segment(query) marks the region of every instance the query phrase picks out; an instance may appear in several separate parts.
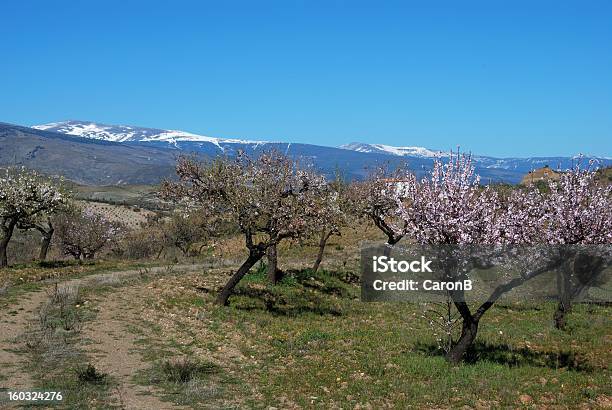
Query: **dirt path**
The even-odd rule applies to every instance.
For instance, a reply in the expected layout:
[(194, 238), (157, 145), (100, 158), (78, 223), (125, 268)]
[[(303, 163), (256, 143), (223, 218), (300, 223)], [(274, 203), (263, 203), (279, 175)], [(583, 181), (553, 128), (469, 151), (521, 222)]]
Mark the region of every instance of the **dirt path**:
[[(132, 288), (137, 288), (138, 282), (134, 285), (122, 286), (99, 300), (99, 313), (94, 320), (86, 325), (83, 331), (83, 337), (89, 339), (91, 343), (83, 348), (100, 369), (114, 377), (119, 384), (114, 394), (117, 403), (122, 403), (125, 409), (168, 409), (181, 408), (159, 400), (153, 395), (154, 391), (150, 388), (136, 385), (130, 380), (137, 371), (147, 367), (133, 345), (137, 338), (125, 328), (132, 322), (138, 320), (138, 313), (125, 308), (129, 303), (129, 298), (138, 296)], [(27, 391), (35, 387), (36, 383), (23, 369), (27, 360), (26, 356), (12, 352), (19, 347), (18, 337), (26, 332), (28, 325), (36, 315), (38, 310), (48, 297), (45, 290), (31, 292), (21, 297), (18, 303), (12, 305), (0, 314), (0, 387), (12, 391)], [(130, 278), (138, 277), (143, 271), (131, 270), (97, 274), (81, 278), (57, 282), (62, 285), (93, 287), (103, 285), (118, 285)], [(165, 267), (151, 268), (147, 270), (146, 275), (159, 275), (193, 271), (203, 268), (197, 265), (174, 266), (171, 270)]]
[(132, 378), (138, 371), (146, 369), (148, 366), (136, 349), (135, 344), (137, 337), (127, 329), (131, 324), (138, 325), (140, 313), (132, 308), (131, 300), (142, 296), (136, 286), (122, 288), (118, 291), (100, 298), (96, 302), (99, 312), (94, 321), (87, 323), (82, 332), (84, 341), (89, 343), (83, 348), (97, 368), (110, 376), (119, 383), (113, 394), (114, 401), (127, 409), (168, 409), (179, 408), (161, 400), (156, 397), (157, 391), (152, 386), (142, 386), (133, 382)]

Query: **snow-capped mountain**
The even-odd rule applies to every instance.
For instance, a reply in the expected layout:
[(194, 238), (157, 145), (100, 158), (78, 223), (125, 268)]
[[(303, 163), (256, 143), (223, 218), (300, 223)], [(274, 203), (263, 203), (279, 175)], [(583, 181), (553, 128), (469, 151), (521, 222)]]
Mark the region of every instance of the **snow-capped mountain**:
[(409, 146), (405, 147), (397, 147), (380, 144), (369, 144), (354, 142), (343, 145), (339, 148), (368, 153), (377, 153), (394, 155), (399, 156), (411, 156), (431, 158), (438, 156), (445, 156), (449, 154), (440, 151), (435, 151), (422, 147)]
[(165, 143), (176, 146), (180, 143), (210, 143), (218, 147), (223, 150), (222, 144), (266, 144), (268, 141), (253, 141), (234, 139), (224, 139), (195, 134), (178, 130), (168, 130), (122, 125), (109, 125), (92, 122), (71, 120), (66, 121), (36, 125), (31, 127), (36, 129), (50, 131), (87, 138), (117, 142), (158, 142)]
[[(435, 157), (448, 157), (448, 151), (438, 151), (423, 147), (411, 146), (396, 147), (382, 144), (351, 143), (340, 147), (330, 147), (299, 143), (258, 141), (212, 137), (178, 130), (169, 130), (123, 125), (109, 125), (86, 121), (64, 121), (33, 126), (29, 130), (41, 133), (46, 137), (58, 140), (57, 135), (88, 142), (90, 147), (101, 144), (117, 144), (122, 148), (131, 148), (133, 152), (151, 152), (152, 149), (159, 153), (174, 158), (177, 151), (213, 157), (219, 155), (233, 156), (242, 151), (251, 156), (256, 156), (265, 151), (275, 150), (313, 165), (322, 172), (332, 177), (340, 168), (348, 179), (358, 179), (366, 177), (373, 167), (384, 164), (391, 168), (405, 165), (421, 176), (431, 168)], [(512, 183), (518, 183), (527, 172), (547, 165), (554, 169), (567, 169), (575, 164), (576, 158), (568, 157), (498, 158), (474, 154), (473, 158), (477, 172), (485, 181), (502, 181)], [(612, 160), (604, 158), (597, 158), (600, 166), (612, 166)], [(585, 162), (592, 158), (584, 157)], [(35, 156), (42, 151), (37, 150)]]
[[(503, 158), (499, 158), (481, 155), (472, 155), (472, 158), (477, 168), (494, 170), (493, 169), (513, 171), (527, 172), (547, 165), (556, 169), (566, 169), (572, 166), (579, 158), (579, 156), (567, 157), (537, 157), (519, 158), (515, 157)], [(340, 148), (366, 153), (378, 153), (409, 158), (431, 158), (440, 157), (442, 158), (450, 156), (448, 151), (436, 151), (421, 147), (397, 147), (380, 144), (371, 144), (354, 142), (341, 146)], [(609, 166), (612, 162), (610, 158), (606, 157), (597, 157), (586, 155), (582, 157), (585, 163), (594, 158), (601, 166)], [(485, 173), (481, 171), (481, 175), (487, 174)]]

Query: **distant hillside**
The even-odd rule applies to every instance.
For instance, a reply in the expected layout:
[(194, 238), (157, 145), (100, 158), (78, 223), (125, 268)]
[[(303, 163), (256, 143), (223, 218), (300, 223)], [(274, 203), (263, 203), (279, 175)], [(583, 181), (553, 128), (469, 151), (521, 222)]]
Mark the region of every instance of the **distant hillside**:
[[(546, 166), (529, 172), (522, 178), (521, 184), (526, 185), (542, 181), (551, 180), (558, 180), (562, 172), (554, 170)], [(605, 167), (597, 170), (595, 178), (603, 184), (612, 184), (612, 167)]]
[[(431, 168), (436, 157), (445, 154), (418, 147), (394, 147), (378, 144), (350, 144), (341, 148), (299, 143), (257, 141), (211, 137), (175, 130), (167, 130), (128, 126), (107, 125), (84, 121), (66, 121), (36, 126), (32, 128), (0, 123), (0, 167), (9, 165), (26, 166), (54, 176), (62, 175), (80, 184), (99, 185), (158, 184), (162, 179), (174, 177), (174, 165), (178, 156), (185, 154), (203, 157), (227, 156), (232, 157), (242, 151), (253, 158), (274, 149), (313, 167), (330, 178), (340, 171), (347, 180), (363, 179), (375, 168), (384, 165), (391, 169), (405, 166), (421, 177)], [(484, 183), (498, 182), (519, 183), (527, 172), (547, 164), (564, 169), (572, 166), (577, 159), (569, 157), (498, 158), (474, 154), (473, 159), (477, 173)], [(603, 166), (612, 165), (612, 160), (599, 157), (598, 162)]]
[(560, 173), (551, 169), (550, 167), (546, 166), (529, 172), (522, 178), (521, 184), (527, 185), (529, 184), (538, 183), (539, 181), (554, 180), (559, 180)]
[(155, 185), (106, 185), (102, 186), (82, 185), (67, 182), (66, 186), (71, 191), (75, 198), (90, 202), (98, 202), (134, 206), (142, 208), (154, 210), (165, 209), (167, 206), (159, 198), (157, 194), (159, 186)]
[(52, 132), (38, 130), (4, 123), (0, 123), (0, 166), (24, 166), (52, 176), (61, 176), (81, 184), (96, 185), (140, 184), (157, 184), (161, 179), (174, 175), (174, 166), (177, 152), (152, 147), (134, 146), (106, 141), (85, 139)]
[(606, 184), (612, 184), (612, 167), (608, 167), (598, 170), (597, 175), (598, 180), (602, 181)]
[[(266, 151), (275, 150), (299, 159), (305, 164), (311, 164), (317, 169), (331, 178), (340, 169), (347, 179), (362, 179), (376, 166), (386, 164), (392, 168), (408, 162), (419, 174), (431, 167), (431, 159), (416, 159), (409, 161), (405, 159), (376, 154), (369, 154), (329, 147), (324, 147), (306, 144), (280, 143), (266, 143), (238, 140), (222, 140), (205, 137), (198, 139), (191, 137), (184, 139), (136, 141), (125, 136), (126, 127), (114, 128), (107, 126), (95, 129), (101, 134), (93, 134), (93, 126), (88, 127), (81, 137), (57, 132), (0, 123), (0, 166), (21, 165), (55, 176), (62, 175), (78, 184), (95, 185), (155, 184), (166, 178), (174, 177), (174, 166), (178, 155), (194, 153), (200, 157), (207, 157), (223, 155), (232, 157), (241, 151), (255, 157)], [(132, 130), (140, 137), (159, 131), (146, 129), (142, 131)], [(110, 137), (109, 132), (119, 130), (122, 134)], [(124, 142), (109, 141), (115, 138)], [(60, 127), (58, 131), (66, 130)]]
[[(393, 167), (404, 163), (417, 174), (421, 174), (431, 167), (435, 157), (447, 157), (449, 152), (414, 146), (395, 147), (381, 144), (352, 143), (338, 147), (332, 147), (298, 143), (284, 142), (258, 141), (243, 139), (215, 137), (177, 130), (150, 128), (128, 125), (111, 125), (87, 121), (71, 120), (38, 125), (33, 127), (91, 139), (113, 141), (150, 147), (152, 146), (180, 151), (200, 153), (212, 156), (222, 155), (232, 156), (241, 150), (252, 156), (258, 156), (263, 152), (275, 149), (288, 155), (311, 163), (328, 176), (333, 176), (337, 169), (342, 170), (348, 179), (359, 179), (364, 177), (372, 167), (385, 163)], [(472, 155), (477, 172), (485, 182), (496, 182), (519, 183), (526, 172), (540, 168), (547, 164), (559, 169), (566, 169), (577, 161), (572, 157), (533, 157), (523, 158), (517, 157), (499, 158), (482, 155)], [(612, 165), (612, 161), (607, 158), (596, 158), (602, 166)]]

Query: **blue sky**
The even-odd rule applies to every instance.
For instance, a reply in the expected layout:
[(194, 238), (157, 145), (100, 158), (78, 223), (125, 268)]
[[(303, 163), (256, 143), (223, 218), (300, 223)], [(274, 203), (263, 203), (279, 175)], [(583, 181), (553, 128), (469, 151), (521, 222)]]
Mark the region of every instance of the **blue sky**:
[(460, 145), (471, 152), (501, 156), (566, 155), (581, 152), (612, 157), (612, 1), (513, 0), (459, 1), (197, 1), (11, 1), (0, 3), (0, 121), (29, 125), (71, 119), (178, 129), (215, 136), (290, 141), (334, 146), (354, 141), (446, 149)]

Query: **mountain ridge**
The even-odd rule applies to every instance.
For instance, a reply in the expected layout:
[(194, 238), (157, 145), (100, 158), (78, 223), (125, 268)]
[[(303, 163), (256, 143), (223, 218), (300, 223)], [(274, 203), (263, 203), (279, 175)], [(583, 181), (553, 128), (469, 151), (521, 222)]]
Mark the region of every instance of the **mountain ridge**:
[(210, 142), (217, 145), (219, 142), (230, 143), (248, 143), (252, 144), (261, 143), (270, 143), (270, 141), (260, 141), (213, 137), (202, 135), (180, 130), (171, 130), (128, 125), (114, 125), (99, 123), (89, 121), (69, 120), (31, 126), (31, 128), (42, 130), (58, 132), (60, 133), (94, 139), (108, 140), (118, 142), (135, 142), (164, 141), (169, 143), (173, 143), (182, 141), (203, 142)]
[[(365, 178), (375, 167), (384, 166), (391, 168), (406, 166), (420, 176), (430, 169), (436, 156), (447, 156), (449, 154), (420, 147), (394, 147), (382, 144), (351, 143), (341, 147), (329, 147), (301, 143), (260, 141), (211, 137), (175, 130), (102, 124), (86, 121), (71, 120), (29, 127), (0, 123), (0, 166), (22, 165), (53, 175), (63, 175), (76, 182), (93, 185), (128, 184), (153, 184), (174, 176), (174, 167), (177, 156), (185, 154), (206, 157), (225, 156), (232, 157), (243, 151), (254, 158), (266, 151), (275, 150), (313, 166), (331, 178), (340, 170), (348, 180)], [(519, 183), (527, 172), (547, 165), (564, 169), (571, 167), (576, 160), (568, 157), (500, 158), (473, 155), (476, 171), (485, 182)], [(612, 166), (612, 160), (602, 159), (601, 166)]]
[(64, 177), (79, 184), (94, 185), (147, 184), (158, 182), (173, 175), (176, 161), (176, 153), (171, 151), (152, 146), (134, 146), (117, 142), (87, 139), (59, 133), (35, 129), (28, 127), (0, 122), (0, 167), (21, 166), (39, 171), (53, 177)]
[[(275, 144), (296, 144), (289, 142), (215, 137), (179, 130), (155, 128), (129, 125), (115, 125), (79, 120), (69, 120), (30, 126), (31, 128), (50, 131), (87, 138), (121, 142), (163, 142), (173, 145), (179, 142), (209, 142), (222, 148), (221, 144), (252, 144), (256, 145)], [(449, 150), (439, 150), (416, 146), (398, 146), (376, 143), (353, 142), (336, 147), (324, 146), (328, 148), (337, 148), (365, 153), (376, 153), (396, 156), (430, 158), (449, 156)], [(577, 158), (579, 155), (569, 156), (510, 156), (498, 157), (489, 155), (473, 154), (473, 159), (515, 160), (520, 159), (527, 160), (543, 158)], [(611, 160), (612, 158), (593, 155), (584, 155), (584, 157)]]

